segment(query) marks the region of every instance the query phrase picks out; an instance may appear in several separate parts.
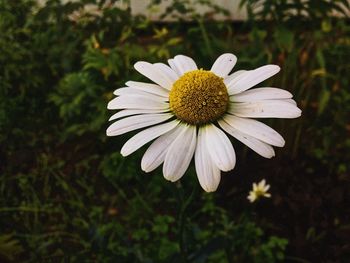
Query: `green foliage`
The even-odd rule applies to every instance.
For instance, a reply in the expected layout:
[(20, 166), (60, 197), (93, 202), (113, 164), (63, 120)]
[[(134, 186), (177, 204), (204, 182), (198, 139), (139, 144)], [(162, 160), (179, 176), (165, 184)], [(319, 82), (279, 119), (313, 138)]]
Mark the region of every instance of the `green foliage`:
[[(105, 108), (105, 101), (101, 95), (104, 91), (104, 87), (95, 80), (92, 79), (92, 75), (87, 72), (79, 72), (77, 73), (69, 73), (62, 79), (54, 93), (49, 97), (49, 101), (53, 102), (59, 110), (59, 116), (64, 121), (63, 125), (70, 128), (65, 129), (65, 133), (71, 135), (80, 136), (85, 133), (94, 132), (98, 132), (105, 121), (101, 116), (105, 116), (107, 120), (106, 106)], [(96, 99), (101, 96), (100, 100)]]
[(346, 17), (350, 8), (349, 2), (345, 0), (336, 0), (332, 1), (324, 0), (307, 0), (309, 1), (297, 0), (292, 1), (284, 0), (241, 0), (240, 4), (241, 6), (246, 5), (249, 14), (252, 19), (258, 19), (262, 20), (269, 19), (278, 23), (292, 23), (295, 25), (300, 25), (305, 22), (309, 22), (309, 26), (313, 26), (315, 25), (324, 19), (328, 19), (336, 12)]
[(14, 260), (19, 254), (24, 252), (23, 248), (18, 241), (18, 240), (13, 239), (13, 235), (9, 234), (4, 234), (0, 236), (0, 258), (2, 258), (6, 260)]
[[(245, 0), (250, 20), (240, 23), (213, 21), (213, 14), (228, 15), (227, 10), (208, 0), (173, 0), (161, 17), (177, 19), (170, 23), (152, 22), (142, 15), (132, 16), (128, 1), (123, 1), (125, 8), (107, 4), (121, 1), (90, 0), (64, 3), (58, 0), (48, 0), (42, 7), (32, 0), (0, 1), (0, 262), (247, 262), (322, 261), (325, 257), (346, 263), (348, 238), (348, 215), (350, 156), (349, 121), (350, 103), (349, 78), (350, 42), (348, 21), (330, 16), (335, 11), (342, 13), (350, 9), (347, 1), (310, 0), (306, 6), (301, 1)], [(160, 169), (145, 175), (139, 167), (142, 150), (127, 158), (121, 156), (118, 151), (129, 135), (107, 138), (105, 133), (111, 113), (106, 110), (107, 103), (113, 96), (112, 92), (129, 80), (145, 80), (131, 67), (136, 61), (143, 60), (153, 62), (164, 61), (180, 52), (195, 57), (200, 67), (209, 68), (216, 56), (225, 52), (234, 52), (238, 57), (237, 69), (250, 69), (269, 63), (279, 64), (283, 72), (265, 84), (284, 88), (292, 92), (304, 115), (298, 120), (268, 121), (286, 138), (287, 146), (277, 153), (278, 159), (266, 161), (247, 151), (241, 144), (234, 142), (238, 158), (237, 169), (223, 176), (219, 191), (209, 195), (192, 189), (198, 185), (193, 169), (176, 185), (164, 180)], [(250, 206), (246, 199), (251, 183), (265, 177), (272, 185), (272, 201)], [(88, 4), (97, 4), (98, 13), (89, 14), (85, 9)], [(197, 14), (198, 4), (207, 8), (205, 14)], [(149, 10), (155, 10), (160, 1), (153, 0)], [(180, 13), (193, 20), (189, 23), (180, 18)]]
[[(237, 223), (231, 222), (223, 222), (224, 227), (222, 231), (217, 225), (213, 231), (218, 231), (221, 235), (203, 246), (202, 248), (213, 253), (207, 254), (207, 260), (211, 262), (253, 262), (257, 263), (266, 262), (282, 262), (285, 258), (285, 251), (288, 241), (285, 239), (274, 236), (266, 237), (262, 229), (257, 227), (254, 223), (242, 220)], [(217, 251), (211, 251), (209, 250), (216, 246)], [(221, 243), (221, 247), (216, 245)], [(203, 259), (203, 255), (199, 256)], [(214, 246), (214, 240), (216, 244)]]

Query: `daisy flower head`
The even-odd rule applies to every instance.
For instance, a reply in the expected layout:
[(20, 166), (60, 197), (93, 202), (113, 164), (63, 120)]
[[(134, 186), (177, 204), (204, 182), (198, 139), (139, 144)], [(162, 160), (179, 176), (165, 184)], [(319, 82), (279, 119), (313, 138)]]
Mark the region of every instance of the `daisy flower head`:
[(249, 192), (248, 199), (251, 203), (252, 203), (261, 198), (262, 197), (270, 198), (271, 196), (271, 194), (266, 192), (269, 190), (270, 186), (271, 185), (266, 184), (265, 178), (258, 183), (259, 184), (253, 183), (253, 190)]
[(137, 62), (134, 66), (137, 71), (152, 81), (153, 83), (130, 81), (126, 82), (126, 87), (118, 88), (114, 93), (117, 97), (108, 103), (108, 109), (120, 110), (111, 117), (110, 121), (117, 120), (107, 128), (107, 136), (115, 136), (139, 129), (146, 128), (135, 135), (126, 142), (120, 151), (123, 156), (127, 156), (149, 142), (153, 141), (143, 156), (140, 167), (146, 172), (151, 172), (163, 163), (163, 175), (168, 180), (174, 182), (180, 179), (186, 171), (193, 157), (198, 180), (203, 189), (208, 192), (215, 191), (220, 183), (221, 171), (229, 171), (234, 168), (236, 161), (235, 151), (226, 133), (232, 136), (243, 143), (263, 157), (270, 158), (275, 155), (272, 146), (283, 147), (285, 142), (281, 135), (265, 124), (250, 118), (295, 118), (301, 116), (301, 111), (292, 98), (292, 94), (282, 89), (267, 87), (252, 89), (251, 88), (281, 71), (278, 65), (266, 65), (253, 70), (240, 70), (230, 74), (237, 60), (235, 55), (227, 53), (217, 58), (210, 70), (199, 69), (192, 58), (182, 55), (178, 55), (168, 60), (168, 64), (159, 63)]

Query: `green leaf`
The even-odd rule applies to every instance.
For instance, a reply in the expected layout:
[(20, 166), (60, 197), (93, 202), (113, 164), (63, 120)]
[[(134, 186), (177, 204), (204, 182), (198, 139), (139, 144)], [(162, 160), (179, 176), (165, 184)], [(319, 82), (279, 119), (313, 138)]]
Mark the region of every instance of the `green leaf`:
[(324, 111), (328, 104), (330, 99), (330, 94), (331, 94), (329, 90), (323, 89), (320, 95), (318, 109), (318, 115), (321, 115)]
[(278, 26), (276, 30), (274, 33), (274, 38), (276, 42), (280, 49), (284, 51), (291, 52), (294, 46), (294, 33), (286, 28), (281, 26), (279, 28)]
[(0, 258), (2, 257), (7, 259), (8, 260), (15, 260), (16, 256), (24, 251), (23, 247), (21, 245), (18, 240), (14, 239), (13, 235), (11, 234), (2, 234), (4, 235), (0, 235)]

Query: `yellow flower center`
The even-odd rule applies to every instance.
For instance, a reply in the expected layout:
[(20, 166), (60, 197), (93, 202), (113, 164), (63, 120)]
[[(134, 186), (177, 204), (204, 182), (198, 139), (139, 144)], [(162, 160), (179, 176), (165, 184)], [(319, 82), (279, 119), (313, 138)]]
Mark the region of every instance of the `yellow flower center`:
[(262, 190), (256, 190), (254, 191), (257, 198), (264, 196), (266, 192)]
[(170, 108), (173, 111), (177, 118), (187, 123), (194, 125), (200, 125), (212, 122), (218, 119), (226, 112), (228, 104), (229, 98), (226, 87), (223, 81), (223, 78), (219, 77), (212, 72), (200, 69), (188, 72), (183, 75), (174, 83), (169, 95)]

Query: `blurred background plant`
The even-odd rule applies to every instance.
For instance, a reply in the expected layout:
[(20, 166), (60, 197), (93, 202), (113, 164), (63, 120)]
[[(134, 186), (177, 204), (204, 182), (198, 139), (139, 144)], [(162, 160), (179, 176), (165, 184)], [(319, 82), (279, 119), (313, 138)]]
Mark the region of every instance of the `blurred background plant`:
[[(349, 73), (350, 49), (349, 2), (345, 0), (293, 0), (241, 0), (242, 8), (247, 8), (248, 21), (236, 22), (228, 19), (229, 11), (209, 0), (172, 0), (160, 17), (171, 18), (171, 22), (153, 21), (142, 15), (131, 15), (130, 2), (95, 0), (68, 1), (48, 0), (41, 6), (35, 0), (0, 1), (0, 262), (282, 262), (350, 262), (350, 176), (350, 84)], [(107, 102), (113, 97), (112, 92), (130, 79), (142, 80), (132, 67), (137, 60), (162, 61), (180, 53), (194, 57), (201, 67), (208, 68), (217, 56), (225, 52), (235, 53), (239, 59), (236, 69), (250, 69), (269, 63), (279, 64), (283, 71), (266, 84), (290, 90), (303, 111), (302, 118), (295, 120), (268, 120), (286, 139), (286, 147), (277, 151), (277, 158), (266, 160), (249, 151), (238, 142), (233, 142), (239, 159), (235, 170), (224, 175), (218, 191), (211, 195), (195, 188), (198, 184), (193, 169), (177, 185), (163, 180), (160, 169), (145, 175), (139, 167), (142, 151), (128, 158), (122, 158), (118, 151), (127, 137), (107, 138), (105, 132), (110, 114), (106, 109)], [(263, 178), (272, 186), (272, 198), (251, 205), (246, 198), (252, 183)], [(155, 11), (162, 0), (153, 0), (148, 7)], [(206, 6), (207, 13), (197, 12), (199, 6)], [(224, 16), (220, 21), (214, 20), (213, 13)]]

